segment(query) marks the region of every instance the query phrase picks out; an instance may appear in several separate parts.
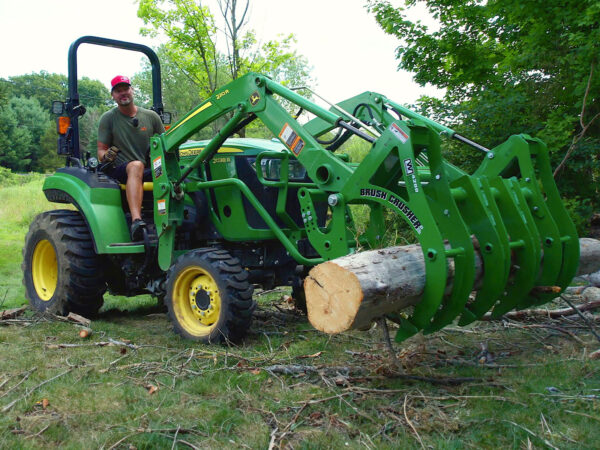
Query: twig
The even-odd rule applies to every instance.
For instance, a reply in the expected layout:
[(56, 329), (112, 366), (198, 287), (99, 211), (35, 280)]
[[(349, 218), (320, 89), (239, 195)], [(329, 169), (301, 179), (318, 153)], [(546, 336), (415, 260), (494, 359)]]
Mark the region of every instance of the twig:
[(578, 337), (573, 333), (561, 327), (555, 325), (545, 324), (539, 324), (521, 325), (515, 324), (508, 322), (506, 325), (510, 327), (522, 329), (533, 329), (538, 328), (536, 329), (546, 328), (554, 330), (562, 333), (567, 335), (571, 337), (581, 345), (585, 347), (585, 343)]
[(442, 385), (458, 385), (464, 383), (472, 382), (481, 381), (481, 379), (472, 377), (426, 377), (422, 376), (412, 375), (401, 373), (393, 373), (388, 376), (388, 378), (397, 378), (409, 380), (420, 381), (433, 384)]
[(139, 431), (139, 432), (130, 433), (122, 438), (110, 447), (109, 446), (108, 450), (114, 450), (116, 447), (127, 439), (137, 434), (143, 433), (143, 431)]
[(180, 426), (178, 425), (175, 433), (171, 449), (172, 450), (174, 449), (177, 442), (177, 438), (180, 428)]
[(546, 445), (554, 450), (559, 450), (556, 446), (552, 445), (549, 441), (537, 435), (527, 428), (516, 423), (511, 421), (505, 420), (501, 420), (504, 422), (508, 423), (525, 431), (530, 434), (530, 435), (539, 439)]
[(567, 413), (577, 415), (589, 418), (600, 422), (600, 418), (598, 417), (597, 417), (583, 413), (567, 410), (564, 411)]
[(185, 445), (195, 450), (200, 450), (200, 447), (198, 447), (184, 440), (180, 439), (177, 442)]
[[(278, 364), (259, 368), (273, 374), (278, 373), (286, 375), (297, 375), (309, 373), (318, 373), (322, 372), (326, 374), (333, 374), (337, 375), (338, 373), (347, 374), (351, 373), (351, 368), (344, 366), (323, 366), (293, 365), (295, 364), (285, 365)], [(354, 372), (360, 372), (360, 369), (356, 368)]]
[(425, 447), (419, 434), (414, 426), (408, 417), (408, 415), (406, 409), (408, 397), (408, 395), (405, 395), (404, 400), (403, 408), (404, 416), (408, 424), (409, 425), (416, 436), (422, 448), (425, 449)]
[(21, 380), (15, 385), (1, 395), (0, 394), (0, 398), (4, 397), (5, 396), (14, 390), (25, 381), (26, 381), (33, 372), (37, 370), (37, 367), (35, 367), (26, 372), (25, 374)]
[(385, 342), (389, 352), (391, 361), (394, 366), (398, 366), (398, 362), (394, 348), (390, 338), (389, 330), (387, 325), (387, 321), (385, 317), (382, 317), (378, 320), (382, 330), (384, 342)]
[(270, 440), (268, 448), (268, 450), (273, 450), (275, 447), (275, 443), (277, 436), (278, 428), (276, 424), (275, 426), (271, 431), (270, 436)]
[(309, 400), (301, 403), (305, 403), (309, 405), (310, 405), (327, 402), (328, 401), (336, 399), (340, 399), (345, 396), (350, 395), (354, 393), (353, 391), (349, 391), (347, 392), (320, 399), (314, 400)]
[(26, 438), (31, 438), (40, 437), (50, 426), (51, 425), (47, 425), (38, 432), (37, 433), (32, 435), (26, 436)]
[(568, 316), (577, 313), (596, 309), (600, 308), (600, 300), (596, 300), (576, 306), (569, 302), (570, 308), (563, 308), (554, 310), (540, 309), (529, 309), (509, 312), (496, 319), (492, 318), (491, 313), (487, 313), (479, 320), (490, 321), (507, 319), (516, 320), (529, 319), (533, 317), (548, 318), (556, 318)]
[(576, 145), (584, 136), (588, 129), (592, 124), (596, 118), (600, 117), (600, 113), (597, 113), (586, 125), (584, 122), (585, 111), (587, 99), (589, 93), (594, 71), (594, 62), (592, 62), (586, 88), (583, 99), (581, 112), (580, 115), (580, 123), (581, 129), (580, 133), (574, 136), (572, 140), (571, 144), (566, 153), (563, 159), (560, 163), (556, 168), (553, 174), (553, 177), (556, 178), (558, 174), (562, 169), (565, 166), (566, 162), (574, 150)]
[(596, 332), (594, 327), (592, 323), (582, 314), (580, 310), (575, 307), (570, 300), (568, 300), (565, 296), (561, 295), (561, 299), (566, 302), (569, 306), (575, 310), (576, 312), (582, 319), (587, 325), (592, 333), (597, 339), (600, 343), (600, 335)]
[(289, 423), (285, 426), (280, 435), (278, 439), (280, 441), (282, 440), (296, 422), (300, 415), (308, 405), (310, 403), (306, 402), (305, 402), (293, 417)]
[(120, 346), (124, 346), (136, 350), (140, 348), (140, 346), (110, 338), (108, 339), (109, 343)]
[(444, 397), (445, 396), (428, 396), (421, 394), (417, 396), (424, 399), (439, 400), (445, 400), (452, 399), (456, 400), (463, 399), (491, 399), (516, 404), (525, 407), (529, 406), (524, 403), (508, 399), (504, 397), (493, 395), (486, 396), (484, 395), (479, 396), (477, 395), (452, 395)]
[(26, 398), (39, 388), (44, 385), (51, 382), (56, 379), (65, 375), (71, 372), (74, 368), (71, 368), (49, 379), (42, 382), (31, 389), (26, 391), (24, 395), (16, 399), (4, 407), (1, 412), (4, 413), (8, 411), (19, 401)]

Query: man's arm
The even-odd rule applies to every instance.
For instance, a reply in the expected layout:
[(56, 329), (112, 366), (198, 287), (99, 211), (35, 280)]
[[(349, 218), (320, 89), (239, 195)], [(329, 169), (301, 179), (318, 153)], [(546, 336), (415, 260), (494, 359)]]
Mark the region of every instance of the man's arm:
[(99, 141), (97, 141), (97, 147), (98, 159), (101, 163), (102, 162), (109, 147), (109, 146)]

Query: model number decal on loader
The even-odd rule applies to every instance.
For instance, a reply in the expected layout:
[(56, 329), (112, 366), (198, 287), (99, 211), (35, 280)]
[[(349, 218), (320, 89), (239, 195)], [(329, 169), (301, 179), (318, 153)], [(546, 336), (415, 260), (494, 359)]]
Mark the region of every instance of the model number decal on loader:
[(216, 97), (217, 100), (221, 99), (221, 98), (230, 93), (231, 92), (227, 89), (217, 94)]
[(386, 200), (393, 206), (398, 209), (403, 213), (413, 226), (417, 234), (421, 234), (424, 228), (423, 226), (414, 213), (402, 200), (393, 195), (388, 196), (386, 192), (376, 189), (370, 189), (364, 188), (359, 190), (362, 197), (369, 197), (381, 199)]
[(406, 175), (410, 175), (412, 180), (414, 191), (415, 192), (419, 192), (419, 188), (416, 177), (414, 173), (414, 166), (412, 160), (409, 158), (403, 160), (404, 164), (405, 170)]
[(286, 146), (297, 156), (299, 155), (305, 145), (304, 142), (292, 128), (288, 123), (286, 123), (280, 133), (279, 137)]

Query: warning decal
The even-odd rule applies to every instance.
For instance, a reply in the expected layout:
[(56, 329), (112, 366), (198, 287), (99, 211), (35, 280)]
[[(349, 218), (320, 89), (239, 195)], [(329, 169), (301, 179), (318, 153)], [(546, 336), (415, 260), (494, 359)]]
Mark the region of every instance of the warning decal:
[(166, 213), (166, 201), (165, 199), (161, 199), (157, 201), (157, 209), (159, 214), (161, 215), (165, 215)]
[(304, 147), (305, 143), (291, 127), (288, 123), (286, 123), (280, 133), (279, 137), (286, 146), (297, 156), (298, 156)]
[(401, 129), (397, 124), (393, 123), (392, 123), (390, 127), (390, 129), (395, 136), (403, 143), (406, 143), (409, 138), (408, 134)]
[(162, 159), (163, 158), (159, 157), (153, 160), (153, 165), (154, 177), (155, 179), (159, 178), (162, 174)]

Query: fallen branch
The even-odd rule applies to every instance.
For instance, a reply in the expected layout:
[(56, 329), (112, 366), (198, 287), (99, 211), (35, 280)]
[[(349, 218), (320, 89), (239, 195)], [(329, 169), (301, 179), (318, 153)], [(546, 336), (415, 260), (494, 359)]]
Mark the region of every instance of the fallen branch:
[(514, 422), (507, 420), (502, 420), (502, 422), (508, 423), (514, 426), (523, 430), (532, 436), (542, 441), (545, 445), (554, 450), (559, 450), (556, 446), (552, 445), (548, 440), (539, 436), (527, 428)]
[(511, 311), (496, 319), (492, 318), (491, 313), (487, 313), (479, 320), (484, 320), (489, 321), (507, 319), (519, 321), (533, 318), (548, 319), (548, 318), (553, 319), (573, 315), (578, 312), (592, 311), (590, 310), (600, 309), (600, 300), (596, 300), (583, 304), (577, 306), (552, 310), (544, 309), (534, 309), (515, 311)]
[(3, 408), (0, 412), (5, 413), (11, 409), (15, 404), (31, 395), (34, 391), (46, 384), (51, 382), (58, 378), (63, 376), (71, 372), (74, 369), (72, 368), (42, 382), (31, 389), (26, 391), (26, 393), (14, 400)]
[(77, 323), (84, 326), (85, 327), (89, 327), (91, 323), (91, 320), (77, 314), (70, 312), (67, 317), (69, 321)]
[(47, 349), (57, 349), (70, 348), (87, 347), (96, 346), (100, 347), (109, 346), (124, 346), (136, 350), (140, 348), (140, 346), (133, 344), (121, 341), (115, 340), (110, 337), (108, 341), (104, 341), (92, 343), (74, 344), (67, 343), (51, 344), (46, 344), (45, 347)]
[(0, 320), (15, 319), (15, 318), (20, 316), (21, 315), (27, 310), (27, 306), (23, 306), (23, 307), (11, 309), (0, 311)]
[(591, 321), (588, 321), (586, 317), (572, 304), (570, 300), (563, 296), (561, 296), (561, 299), (567, 303), (571, 308), (573, 308), (580, 317), (586, 324), (591, 331), (592, 333), (597, 339), (600, 343), (600, 336), (596, 331)]
[(0, 398), (4, 397), (5, 396), (14, 390), (20, 385), (27, 380), (32, 373), (37, 370), (37, 367), (34, 367), (24, 374), (23, 378), (15, 385), (1, 395), (0, 394)]
[(403, 410), (404, 416), (406, 421), (416, 436), (422, 448), (424, 449), (426, 448), (422, 441), (422, 440), (419, 434), (414, 426), (410, 420), (408, 416), (406, 408), (408, 399), (408, 395), (405, 395), (404, 399)]
[(587, 345), (582, 340), (573, 333), (561, 327), (555, 325), (547, 324), (535, 324), (523, 325), (508, 323), (507, 326), (509, 327), (523, 329), (545, 328), (554, 330), (567, 335), (571, 337), (581, 345), (585, 347)]
[(256, 368), (274, 374), (276, 373), (286, 375), (303, 375), (309, 373), (322, 373), (328, 375), (334, 374), (332, 375), (342, 374), (347, 375), (352, 371), (362, 373), (362, 369), (345, 367), (341, 366), (339, 367), (335, 366), (325, 367), (310, 366), (304, 365), (273, 365), (260, 368)]

